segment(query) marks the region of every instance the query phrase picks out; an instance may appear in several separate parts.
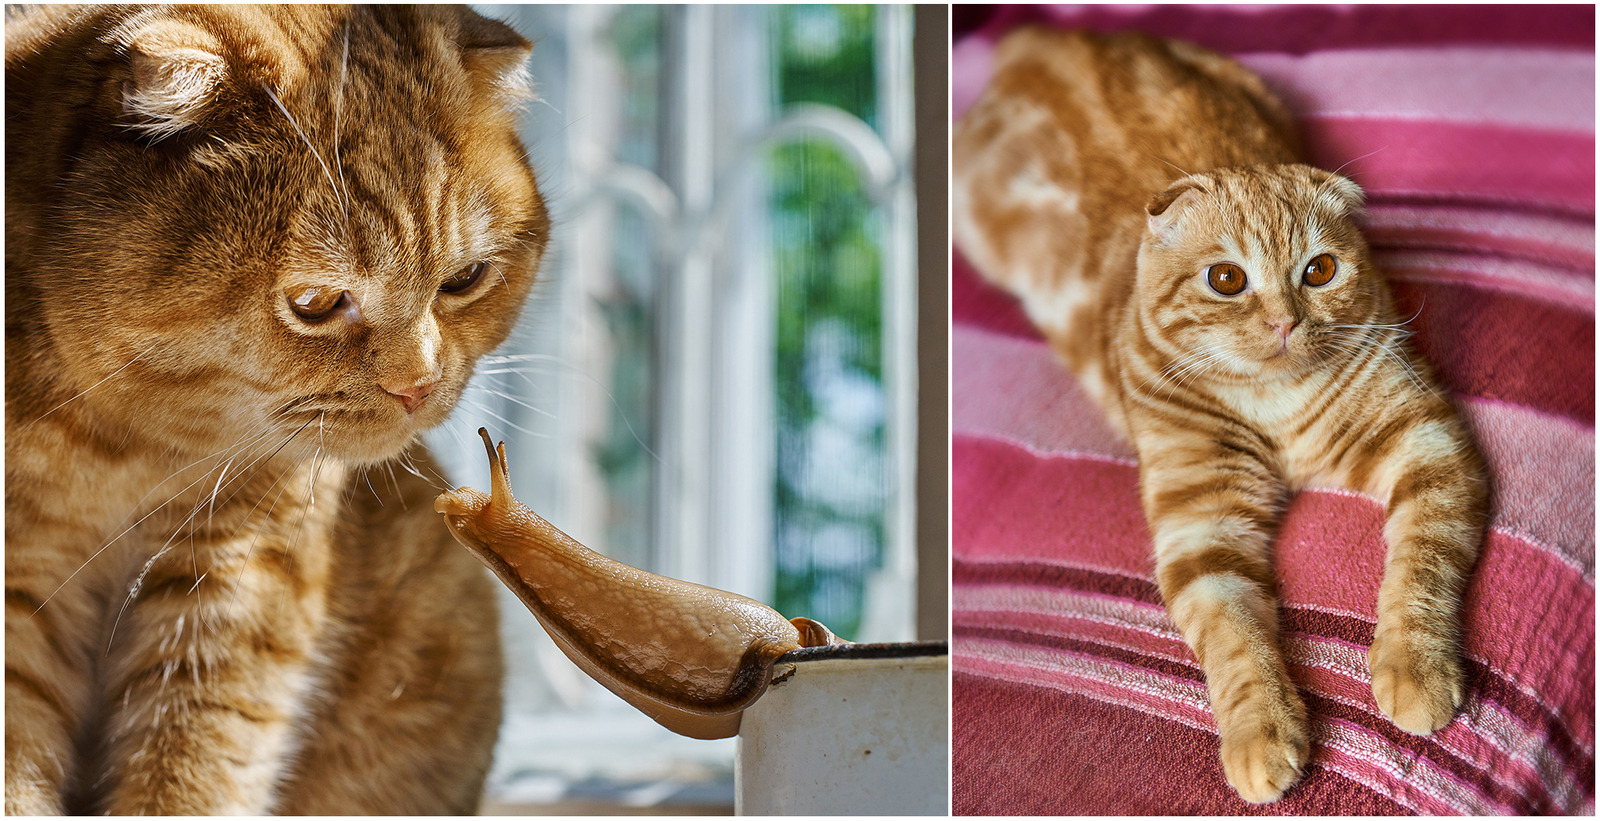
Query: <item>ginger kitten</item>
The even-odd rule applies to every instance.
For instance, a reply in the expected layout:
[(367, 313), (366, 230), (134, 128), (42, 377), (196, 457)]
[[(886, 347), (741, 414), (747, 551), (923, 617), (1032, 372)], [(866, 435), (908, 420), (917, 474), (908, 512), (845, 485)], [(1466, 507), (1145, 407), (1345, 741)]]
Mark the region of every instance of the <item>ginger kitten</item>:
[(1375, 703), (1403, 731), (1429, 735), (1451, 721), (1464, 696), (1459, 634), (1460, 599), (1480, 544), (1488, 504), (1483, 462), (1425, 365), (1411, 349), (1391, 295), (1354, 221), (1363, 204), (1362, 190), (1347, 178), (1304, 165), (1290, 114), (1254, 75), (1224, 57), (1186, 43), (1127, 33), (1106, 36), (1032, 28), (1016, 31), (1000, 44), (990, 85), (959, 126), (953, 143), (955, 239), (984, 277), (1011, 291), (1139, 455), (1141, 496), (1154, 542), (1157, 582), (1166, 606), (1204, 670), (1228, 781), (1247, 802), (1273, 802), (1298, 780), (1311, 755), (1307, 714), (1277, 646), (1277, 605), (1270, 547), (1290, 494), (1310, 485), (1346, 487), (1386, 502), (1388, 557), (1378, 600), (1376, 637), (1368, 655)]
[(411, 814), (475, 812), (500, 721), (500, 666), (492, 579), (449, 536), (432, 507), (428, 458), (415, 439), (450, 414), (479, 358), (507, 338), (534, 279), (550, 223), (513, 125), (530, 44), (508, 28), (459, 6), (105, 7), (10, 10), (6, 47), (6, 810), (8, 814)]

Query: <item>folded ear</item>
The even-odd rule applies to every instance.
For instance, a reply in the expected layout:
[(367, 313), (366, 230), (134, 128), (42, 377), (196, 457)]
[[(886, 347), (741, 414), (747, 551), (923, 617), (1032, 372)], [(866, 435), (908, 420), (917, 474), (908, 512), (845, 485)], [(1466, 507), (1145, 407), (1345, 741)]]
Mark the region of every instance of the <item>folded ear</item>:
[(1152, 196), (1147, 202), (1145, 208), (1148, 215), (1148, 231), (1162, 245), (1172, 244), (1180, 235), (1182, 214), (1196, 203), (1200, 192), (1206, 191), (1200, 179), (1190, 175), (1174, 183), (1170, 187)]
[(1335, 173), (1314, 169), (1313, 178), (1317, 185), (1316, 200), (1330, 203), (1340, 213), (1353, 216), (1363, 211), (1365, 202), (1364, 191), (1354, 182), (1348, 178)]
[(525, 65), (533, 46), (507, 25), (463, 9), (461, 29), (456, 42), (463, 48), (463, 64), (473, 79), (475, 88), (505, 108), (515, 110), (534, 97), (531, 80)]
[(135, 120), (127, 126), (145, 133), (158, 141), (200, 123), (228, 69), (220, 51), (220, 45), (211, 34), (192, 24), (174, 20), (156, 20), (148, 23), (131, 32), (125, 41), (131, 65), (131, 78), (124, 83), (122, 96), (124, 113)]

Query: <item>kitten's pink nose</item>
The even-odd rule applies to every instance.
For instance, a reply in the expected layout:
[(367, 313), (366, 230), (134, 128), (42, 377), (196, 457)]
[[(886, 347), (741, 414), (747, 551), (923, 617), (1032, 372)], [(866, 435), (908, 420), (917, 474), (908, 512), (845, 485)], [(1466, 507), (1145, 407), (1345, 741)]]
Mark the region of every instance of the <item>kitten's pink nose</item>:
[(387, 385), (380, 383), (382, 389), (401, 403), (407, 413), (412, 413), (430, 396), (439, 379), (433, 377), (420, 382), (408, 385), (402, 384)]
[(1287, 318), (1283, 319), (1270, 320), (1266, 323), (1275, 330), (1282, 341), (1287, 342), (1288, 338), (1298, 323), (1298, 319), (1292, 318)]

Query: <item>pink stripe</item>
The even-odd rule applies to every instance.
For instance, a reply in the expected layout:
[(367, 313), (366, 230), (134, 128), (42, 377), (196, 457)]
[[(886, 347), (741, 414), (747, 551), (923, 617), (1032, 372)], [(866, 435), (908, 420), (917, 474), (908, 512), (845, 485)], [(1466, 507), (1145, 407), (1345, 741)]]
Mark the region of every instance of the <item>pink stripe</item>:
[(1593, 216), (1595, 137), (1493, 126), (1350, 117), (1315, 117), (1301, 121), (1310, 163), (1325, 168), (1340, 168), (1376, 197), (1398, 196), (1532, 207)]
[(953, 795), (957, 814), (1198, 815), (1243, 813), (1393, 815), (1406, 809), (1326, 768), (1314, 768), (1303, 782), (1270, 808), (1253, 808), (1240, 801), (1224, 784), (1215, 735), (1125, 709), (1101, 705), (1081, 696), (962, 674), (953, 676)]
[(1131, 461), (1137, 456), (1131, 446), (1112, 432), (1098, 406), (1041, 342), (1002, 336), (958, 324), (952, 328), (951, 361), (951, 430), (1003, 437), (1046, 452), (1085, 452)]
[[(1124, 600), (1023, 586), (964, 585), (959, 582), (953, 588), (952, 621), (962, 645), (970, 639), (959, 635), (962, 628), (995, 628), (1090, 642), (1198, 669), (1194, 656), (1160, 608)], [(1579, 789), (1566, 769), (1540, 772), (1551, 761), (1549, 737), (1523, 724), (1502, 706), (1483, 700), (1431, 740), (1466, 761), (1485, 767), (1506, 788), (1539, 782), (1564, 806), (1570, 806)], [(1296, 682), (1305, 690), (1338, 701), (1381, 722), (1387, 722), (1372, 701), (1364, 648), (1338, 640), (1290, 632), (1281, 640), (1286, 660), (1296, 668)]]
[(1592, 52), (1476, 47), (1438, 47), (1321, 51), (1301, 56), (1278, 53), (1238, 55), (1237, 59), (1263, 79), (1298, 116), (1323, 116), (1379, 119), (1440, 120), (1592, 134), (1595, 126), (1595, 60)]
[(1032, 23), (1107, 31), (1135, 28), (1154, 35), (1189, 40), (1225, 53), (1264, 52), (1304, 53), (1332, 49), (1433, 44), (1494, 44), (1540, 46), (1593, 51), (1595, 21), (1593, 5), (1547, 6), (1505, 5), (1404, 6), (1368, 5), (1238, 5), (1205, 7), (1141, 4), (1001, 6), (979, 32), (988, 38), (1021, 24)]
[(1565, 277), (1587, 281), (1593, 294), (1595, 243), (1594, 222), (1532, 214), (1444, 206), (1369, 204), (1360, 223), (1371, 246), (1386, 252), (1425, 250), (1442, 250), (1470, 256), (1526, 260), (1560, 269)]
[[(1057, 655), (991, 642), (968, 640), (952, 651), (952, 669), (958, 672), (1081, 695), (1110, 704), (1133, 709), (1215, 734), (1216, 730), (1203, 686), (1113, 662)], [(1322, 743), (1371, 763), (1387, 759), (1389, 766), (1373, 765), (1370, 786), (1383, 792), (1401, 782), (1411, 785), (1403, 794), (1390, 796), (1415, 809), (1436, 813), (1490, 811), (1493, 806), (1468, 785), (1424, 758), (1410, 759), (1361, 727), (1324, 722)]]
[[(1572, 807), (1581, 802), (1584, 787), (1548, 752), (1548, 738), (1525, 727), (1491, 703), (1480, 703), (1420, 746), (1390, 726), (1371, 701), (1363, 654), (1344, 648), (1345, 665), (1359, 672), (1354, 678), (1303, 664), (1306, 640), (1288, 636), (1285, 648), (1302, 691), (1345, 704), (1343, 715), (1365, 716), (1357, 722), (1319, 713), (1313, 727), (1319, 731), (1318, 744), (1345, 752), (1373, 767), (1362, 780), (1380, 790), (1398, 776), (1416, 787), (1415, 748), (1424, 751), (1424, 761), (1438, 748), (1456, 759), (1452, 763), (1441, 757), (1428, 771), (1432, 800), (1474, 795), (1467, 804), (1455, 804), (1456, 811), (1517, 811), (1522, 807), (1481, 793), (1479, 778), (1505, 799), (1522, 798), (1538, 806)], [(1199, 683), (1132, 664), (1085, 654), (969, 636), (959, 637), (955, 651), (958, 671), (1070, 692), (1171, 719), (1195, 728), (1214, 732), (1214, 723), (1199, 721), (1198, 711), (1205, 692)], [(1407, 739), (1403, 748), (1390, 739)]]
[(1591, 323), (1594, 310), (1595, 286), (1592, 266), (1586, 275), (1576, 275), (1569, 269), (1554, 268), (1529, 261), (1498, 259), (1477, 254), (1466, 254), (1431, 251), (1378, 250), (1373, 253), (1374, 261), (1384, 272), (1390, 282), (1471, 286), (1478, 289), (1498, 291), (1516, 298), (1529, 299), (1588, 316)]
[(1594, 422), (1595, 400), (1594, 317), (1592, 305), (1582, 309), (1558, 306), (1505, 292), (1449, 283), (1414, 283), (1402, 279), (1391, 282), (1399, 314), (1416, 317), (1412, 324), (1417, 352), (1434, 366), (1441, 387), (1454, 394), (1503, 401), (1566, 418), (1592, 429)]
[[(951, 432), (1006, 441), (1044, 455), (1085, 454), (1131, 461), (1136, 456), (1130, 445), (1116, 438), (1102, 420), (1102, 414), (1042, 342), (999, 335), (965, 325), (952, 327), (951, 364)], [(1503, 402), (1466, 398), (1457, 402), (1466, 422), (1474, 431), (1495, 479), (1497, 507), (1494, 525), (1525, 533), (1556, 552), (1562, 561), (1591, 577), (1594, 560), (1594, 429), (1568, 419)], [(1136, 497), (1124, 501), (1137, 505)]]
[(1043, 687), (1088, 696), (1097, 700), (1133, 709), (1215, 734), (1217, 730), (1203, 684), (1162, 675), (1129, 665), (1086, 656), (1072, 656), (1051, 651), (969, 639), (952, 648), (952, 671)]
[(1594, 503), (1595, 471), (1595, 430), (1567, 419), (1492, 400), (1465, 399), (1457, 404), (1477, 440), (1494, 478), (1494, 526), (1510, 534), (1522, 534), (1524, 541), (1546, 545), (1553, 556), (1593, 583), (1595, 556)]
[[(1047, 598), (1049, 592), (1031, 588), (953, 585), (952, 596), (960, 602), (952, 607), (952, 622), (955, 627), (988, 627), (1023, 630), (1029, 633), (1085, 640), (1195, 667), (1195, 656), (1172, 625), (1164, 609), (1105, 597), (1108, 606), (1098, 608), (1090, 595), (1057, 595), (1059, 609), (1043, 610), (1029, 600)], [(1145, 622), (1124, 622), (1104, 615), (1105, 610), (1140, 608), (1156, 611), (1165, 625), (1152, 618)], [(1156, 614), (1140, 613), (1148, 618)]]
[[(956, 435), (952, 444), (953, 487), (952, 552), (958, 561), (1029, 561), (1085, 567), (1147, 580), (1151, 578), (1150, 541), (1138, 503), (1134, 468), (1073, 460), (1038, 459), (1007, 446)], [(1559, 714), (1592, 720), (1594, 591), (1575, 570), (1532, 544), (1502, 532), (1492, 532), (1486, 542), (1464, 604), (1466, 650), (1514, 682), (1523, 682)], [(1297, 495), (1285, 516), (1274, 548), (1282, 602), (1372, 619), (1385, 556), (1382, 509), (1377, 502), (1350, 494), (1310, 492)], [(1571, 730), (1582, 743), (1593, 746), (1592, 726), (1573, 726)]]
[[(1151, 579), (1150, 539), (1138, 499), (1136, 469), (1128, 466), (1072, 460), (1038, 460), (1014, 448), (957, 434), (952, 437), (952, 548), (955, 558), (979, 561), (985, 558), (1084, 561), (1091, 567)], [(1081, 523), (1090, 517), (1097, 525), (1088, 533)]]
[(1382, 740), (1351, 724), (1325, 720), (1321, 728), (1317, 762), (1421, 814), (1434, 815), (1479, 814), (1507, 814), (1514, 810), (1495, 805), (1465, 784), (1448, 777), (1430, 766), (1426, 759), (1398, 760), (1400, 756), (1386, 755)]

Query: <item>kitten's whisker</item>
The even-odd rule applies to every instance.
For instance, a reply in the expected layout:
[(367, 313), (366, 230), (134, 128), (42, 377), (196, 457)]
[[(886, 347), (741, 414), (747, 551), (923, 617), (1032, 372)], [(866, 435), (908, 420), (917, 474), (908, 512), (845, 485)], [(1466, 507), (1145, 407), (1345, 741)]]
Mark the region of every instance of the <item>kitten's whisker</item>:
[(1192, 173), (1169, 161), (1163, 157), (1154, 157), (1161, 162), (1180, 172), (1185, 177), (1193, 176)]
[(462, 404), (467, 405), (476, 410), (491, 416), (511, 427), (530, 436), (541, 438), (549, 438), (548, 434), (542, 434), (531, 431), (519, 426), (502, 416), (489, 409), (481, 403), (470, 400), (463, 397), (461, 400)]
[[(603, 391), (632, 438), (649, 456), (659, 464), (666, 464), (637, 433), (633, 427), (626, 413), (612, 392), (601, 381), (574, 367), (572, 373), (588, 380)], [(479, 363), (500, 364), (524, 361), (542, 361), (565, 365), (564, 361), (555, 356), (536, 354), (524, 354), (520, 355), (500, 355), (481, 358)], [(475, 371), (475, 375), (480, 374), (490, 375), (508, 373), (515, 374), (532, 386), (538, 387), (519, 369), (498, 369), (487, 371)], [(524, 432), (544, 438), (549, 438), (539, 434), (535, 434), (513, 425)]]
[(177, 536), (176, 531), (155, 555), (145, 563), (132, 585), (112, 625), (105, 652), (105, 656), (109, 656), (114, 642), (115, 634), (122, 618), (128, 608), (141, 590), (142, 586), (150, 571), (158, 560), (172, 550), (172, 540)]
[[(335, 165), (339, 175), (339, 181), (343, 202), (349, 203), (348, 188), (342, 168), (341, 143), (342, 104), (346, 90), (350, 35), (350, 24), (347, 19), (344, 30), (339, 92), (336, 99), (334, 125), (334, 143)], [(348, 233), (349, 227), (348, 208), (345, 210), (345, 226)]]
[(425, 476), (416, 469), (414, 465), (409, 462), (409, 454), (403, 454), (397, 459), (393, 461), (397, 463), (406, 471), (427, 483), (436, 490), (448, 490), (448, 482), (444, 480), (444, 477), (437, 477), (440, 481), (445, 483), (443, 485)]
[(126, 364), (76, 395), (64, 401), (30, 422), (25, 427), (30, 427), (61, 408), (86, 394), (131, 366), (141, 358), (155, 349), (161, 343), (157, 342), (138, 354)]
[(242, 469), (254, 467), (249, 474), (244, 477), (239, 486), (228, 498), (224, 500), (224, 504), (229, 502), (248, 485), (249, 480), (253, 478), (258, 471), (274, 457), (296, 437), (310, 425), (313, 420), (307, 420), (274, 449), (258, 457)]
[[(163, 509), (174, 500), (209, 477), (211, 472), (207, 472), (175, 493), (168, 501), (155, 506), (142, 517), (110, 539), (75, 570), (53, 591), (45, 598), (29, 617), (35, 616), (80, 573), (97, 558), (119, 540), (152, 516)], [(143, 497), (148, 498), (153, 489)]]
[(348, 222), (348, 208), (341, 190), (335, 181), (328, 166), (300, 126), (268, 84), (263, 80), (261, 85), (271, 100), (285, 116), (316, 159), (321, 167), (340, 204), (346, 222)]
[[(259, 541), (265, 528), (257, 528), (256, 535), (251, 541), (232, 588), (229, 604), (227, 610), (227, 616), (231, 618), (232, 609), (236, 603), (238, 592), (241, 585), (244, 572), (248, 569), (250, 560), (253, 555), (254, 548)], [(271, 514), (283, 495), (289, 487), (290, 483), (283, 480), (293, 475), (306, 461), (308, 457), (303, 457), (285, 470), (285, 471), (274, 484), (282, 481), (283, 485), (264, 515), (264, 519), (270, 520)], [(242, 529), (248, 521), (248, 514), (241, 524), (239, 529)], [(259, 507), (260, 501), (264, 501), (264, 496), (251, 511), (252, 515), (255, 509)]]
[(377, 501), (378, 501), (381, 507), (385, 506), (380, 495), (376, 491), (370, 481), (370, 467), (363, 467), (361, 470), (362, 477)]
[(515, 396), (511, 393), (501, 390), (496, 390), (488, 388), (483, 389), (491, 395), (498, 396), (513, 402), (534, 412), (545, 416), (553, 420), (559, 419), (557, 416), (543, 409), (523, 401)]
[[(285, 575), (292, 574), (295, 549), (304, 531), (304, 523), (308, 513), (314, 510), (316, 502), (316, 486), (319, 475), (318, 465), (320, 455), (324, 450), (319, 438), (319, 444), (311, 459), (309, 494), (309, 504), (301, 506), (300, 513), (294, 529), (294, 534), (287, 549), (287, 564)], [(283, 609), (283, 602), (290, 586), (286, 584), (281, 590), (279, 609)]]
[[(176, 470), (155, 484), (134, 505), (134, 510), (127, 515), (131, 516), (153, 494), (168, 481), (207, 460), (226, 457), (231, 460), (255, 443), (260, 441), (273, 433), (272, 424), (269, 420), (256, 429), (261, 431), (252, 440), (250, 432), (246, 432), (233, 445), (194, 461)], [(122, 521), (128, 520), (126, 515)]]
[(402, 509), (408, 511), (409, 507), (405, 500), (404, 494), (400, 490), (397, 477), (395, 477), (393, 470), (393, 459), (384, 464), (389, 480), (389, 484), (395, 491), (402, 504)]

